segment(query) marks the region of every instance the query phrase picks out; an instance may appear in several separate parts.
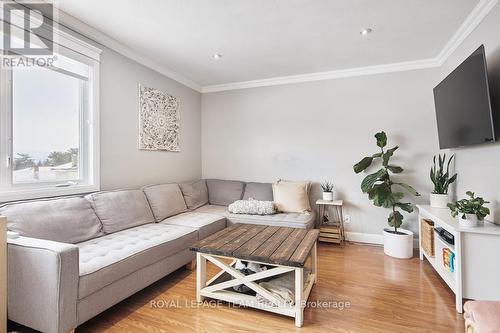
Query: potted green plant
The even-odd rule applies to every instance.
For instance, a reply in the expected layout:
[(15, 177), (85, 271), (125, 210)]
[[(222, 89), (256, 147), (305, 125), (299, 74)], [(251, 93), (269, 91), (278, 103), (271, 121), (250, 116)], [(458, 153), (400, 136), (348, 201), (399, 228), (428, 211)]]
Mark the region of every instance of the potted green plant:
[(333, 190), (334, 186), (333, 183), (326, 181), (320, 184), (323, 191), (322, 198), (323, 196), (323, 200), (328, 201), (333, 201), (334, 196), (333, 194)]
[(375, 206), (387, 208), (391, 210), (390, 214), (388, 218), (388, 223), (391, 228), (385, 228), (383, 232), (384, 236), (384, 253), (393, 257), (406, 259), (413, 257), (413, 232), (400, 228), (403, 222), (404, 217), (400, 210), (410, 213), (413, 212), (413, 204), (406, 202), (401, 202), (405, 194), (397, 189), (402, 189), (415, 196), (421, 195), (411, 186), (393, 179), (393, 175), (403, 173), (403, 168), (390, 163), (391, 158), (399, 147), (397, 146), (391, 149), (384, 149), (387, 145), (387, 136), (385, 132), (380, 132), (375, 135), (377, 145), (380, 149), (380, 152), (364, 158), (353, 167), (356, 174), (369, 168), (375, 160), (381, 161), (382, 165), (380, 169), (374, 173), (367, 175), (363, 180), (361, 184), (362, 193), (366, 193)]
[[(452, 155), (446, 162), (446, 154), (442, 155), (444, 156), (439, 155), (436, 162), (436, 156), (434, 156), (433, 161), (433, 165), (430, 171), (430, 178), (434, 185), (434, 189), (430, 196), (430, 203), (431, 207), (438, 208), (447, 208), (447, 204), (450, 202), (448, 190), (450, 185), (456, 181), (457, 177), (456, 173), (452, 176), (450, 176), (450, 165), (456, 155)], [(446, 163), (446, 169), (444, 168)]]
[(448, 206), (451, 210), (451, 215), (458, 218), (459, 225), (465, 227), (475, 227), (478, 225), (478, 221), (483, 221), (486, 216), (490, 214), (490, 209), (483, 205), (489, 203), (489, 202), (480, 197), (476, 197), (474, 192), (468, 191), (467, 190), (466, 194), (470, 199), (465, 198), (458, 201), (454, 203), (449, 203)]

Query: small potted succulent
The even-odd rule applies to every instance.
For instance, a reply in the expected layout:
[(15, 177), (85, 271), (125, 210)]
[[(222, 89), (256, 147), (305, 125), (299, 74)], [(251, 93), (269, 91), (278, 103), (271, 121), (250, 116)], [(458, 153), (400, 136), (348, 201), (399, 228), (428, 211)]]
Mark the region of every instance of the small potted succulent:
[[(433, 165), (430, 171), (430, 178), (434, 185), (434, 191), (430, 195), (430, 203), (431, 207), (438, 208), (447, 208), (447, 205), (450, 201), (448, 190), (450, 185), (457, 180), (457, 173), (450, 177), (449, 168), (450, 170), (450, 165), (455, 156), (456, 155), (452, 155), (446, 163), (446, 159), (446, 154), (442, 155), (444, 156), (438, 155), (438, 160), (436, 165), (436, 156), (434, 156)], [(446, 171), (444, 167), (446, 165)]]
[(333, 183), (326, 181), (320, 184), (323, 191), (323, 195), (322, 196), (324, 201), (333, 201), (334, 196), (333, 193), (333, 187), (334, 189)]
[(451, 210), (451, 215), (458, 218), (459, 225), (465, 227), (475, 227), (478, 225), (478, 221), (483, 221), (486, 216), (490, 214), (490, 210), (483, 205), (489, 203), (489, 202), (480, 197), (475, 197), (475, 193), (467, 190), (466, 195), (471, 199), (462, 199), (454, 203), (449, 203), (448, 206)]

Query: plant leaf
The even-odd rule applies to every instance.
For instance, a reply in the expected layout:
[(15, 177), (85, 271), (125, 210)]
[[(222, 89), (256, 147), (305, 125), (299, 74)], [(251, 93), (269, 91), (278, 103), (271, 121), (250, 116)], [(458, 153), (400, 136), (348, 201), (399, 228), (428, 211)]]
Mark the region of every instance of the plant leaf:
[(390, 163), (389, 162), (390, 158), (394, 155), (394, 152), (400, 147), (396, 146), (394, 148), (390, 149), (389, 148), (385, 154), (383, 154), (383, 165), (386, 166)]
[(396, 207), (397, 206), (403, 210), (409, 213), (412, 213), (414, 209), (413, 210), (413, 205), (410, 203), (396, 203)]
[(382, 131), (374, 135), (377, 140), (377, 146), (382, 148), (386, 146), (387, 144), (387, 138), (386, 133)]
[(381, 169), (375, 173), (367, 175), (361, 184), (361, 188), (363, 192), (363, 193), (367, 193), (374, 185), (377, 181), (382, 181), (387, 174), (387, 172), (385, 169)]
[(354, 165), (353, 170), (354, 168), (355, 173), (359, 173), (363, 171), (369, 167), (372, 163), (373, 159), (373, 157), (366, 157), (361, 160), (361, 161)]
[(396, 174), (403, 172), (403, 168), (399, 167), (400, 166), (389, 165), (388, 164), (387, 169)]
[(388, 219), (388, 224), (392, 227), (399, 228), (402, 224), (403, 220), (403, 216), (399, 211), (395, 211), (391, 213)]
[(414, 195), (415, 196), (420, 196), (420, 194), (411, 186), (407, 184), (403, 183), (395, 183), (393, 184), (398, 185), (402, 187), (410, 193)]

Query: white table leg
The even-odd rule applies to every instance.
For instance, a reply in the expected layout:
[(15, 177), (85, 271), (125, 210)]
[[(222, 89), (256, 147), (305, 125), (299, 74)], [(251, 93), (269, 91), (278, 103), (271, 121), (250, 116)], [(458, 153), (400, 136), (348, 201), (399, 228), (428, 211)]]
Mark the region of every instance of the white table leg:
[(317, 242), (316, 242), (313, 247), (311, 254), (312, 264), (312, 274), (314, 274), (314, 284), (318, 283), (317, 282), (318, 277), (317, 276), (318, 272), (317, 265)]
[(295, 312), (296, 310), (295, 317), (295, 326), (298, 327), (302, 327), (303, 323), (303, 272), (303, 268), (296, 268), (295, 271)]
[(196, 257), (197, 255), (196, 276), (197, 285), (196, 292), (196, 298), (198, 303), (204, 302), (203, 301), (204, 297), (200, 293), (202, 288), (203, 289), (206, 285), (206, 261), (205, 257), (203, 257), (201, 253), (197, 252)]

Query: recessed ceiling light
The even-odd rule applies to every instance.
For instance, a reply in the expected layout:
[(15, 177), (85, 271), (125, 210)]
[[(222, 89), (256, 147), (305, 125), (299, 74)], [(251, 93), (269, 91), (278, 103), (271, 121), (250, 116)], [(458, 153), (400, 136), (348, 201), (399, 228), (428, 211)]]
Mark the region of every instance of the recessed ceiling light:
[(364, 29), (359, 33), (363, 36), (365, 36), (373, 32), (374, 31), (370, 28), (365, 28), (367, 29)]
[(220, 54), (215, 54), (211, 57), (214, 59), (221, 59), (222, 57), (222, 55)]

